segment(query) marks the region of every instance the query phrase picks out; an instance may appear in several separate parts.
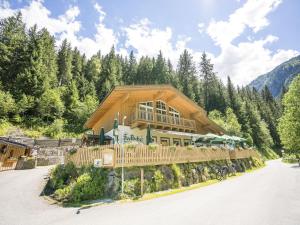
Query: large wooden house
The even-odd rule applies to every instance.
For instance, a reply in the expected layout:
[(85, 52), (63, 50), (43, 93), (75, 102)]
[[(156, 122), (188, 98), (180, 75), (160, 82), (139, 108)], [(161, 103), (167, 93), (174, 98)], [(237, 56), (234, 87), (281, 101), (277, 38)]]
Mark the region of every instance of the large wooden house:
[(224, 130), (208, 118), (206, 111), (199, 106), (194, 102), (172, 86), (168, 85), (137, 85), (135, 86), (117, 86), (109, 93), (85, 124), (85, 127), (92, 129), (94, 134), (99, 135), (101, 128), (104, 128), (106, 135), (112, 136), (112, 131), (114, 124), (114, 120), (117, 118), (120, 124), (124, 123), (123, 129), (125, 133), (125, 141), (137, 140), (145, 143), (147, 126), (150, 125), (152, 129), (152, 133), (153, 141), (165, 145), (188, 145), (200, 134), (212, 133), (217, 134), (223, 134)]

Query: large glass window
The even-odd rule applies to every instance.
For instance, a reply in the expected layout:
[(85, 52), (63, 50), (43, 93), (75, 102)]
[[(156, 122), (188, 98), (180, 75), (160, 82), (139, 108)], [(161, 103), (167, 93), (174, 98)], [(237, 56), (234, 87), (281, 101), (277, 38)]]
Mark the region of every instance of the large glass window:
[(166, 104), (162, 101), (158, 100), (160, 101), (156, 101), (156, 107), (157, 121), (160, 122), (167, 122), (167, 109)]
[(153, 120), (153, 102), (151, 101), (147, 102), (143, 102), (139, 103), (139, 119), (149, 120)]
[(180, 121), (180, 116), (179, 112), (172, 107), (169, 106), (169, 113), (171, 120), (172, 124), (174, 124), (179, 125)]

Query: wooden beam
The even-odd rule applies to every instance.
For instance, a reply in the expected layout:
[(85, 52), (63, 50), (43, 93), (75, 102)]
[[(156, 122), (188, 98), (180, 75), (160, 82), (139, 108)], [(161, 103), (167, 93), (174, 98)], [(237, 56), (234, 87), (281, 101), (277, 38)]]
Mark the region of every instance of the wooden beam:
[(162, 98), (162, 97), (164, 93), (163, 91), (159, 91), (154, 95), (153, 99), (156, 100)]
[(178, 96), (179, 95), (176, 94), (172, 95), (166, 99), (166, 103), (167, 103), (177, 98)]
[(191, 117), (194, 118), (199, 115), (201, 115), (201, 112), (200, 111), (196, 111), (196, 112), (190, 114)]
[(123, 94), (125, 95), (123, 96), (121, 101), (122, 103), (122, 104), (126, 102), (129, 98), (130, 94), (129, 96), (129, 93), (125, 93), (127, 94)]

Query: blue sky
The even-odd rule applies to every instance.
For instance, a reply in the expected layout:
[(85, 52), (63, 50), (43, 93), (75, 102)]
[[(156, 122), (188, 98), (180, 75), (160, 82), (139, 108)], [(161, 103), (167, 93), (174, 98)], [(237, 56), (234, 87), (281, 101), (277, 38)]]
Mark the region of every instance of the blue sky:
[(56, 37), (58, 45), (65, 37), (71, 42), (72, 46), (76, 46), (89, 57), (99, 50), (106, 54), (113, 44), (119, 53), (125, 55), (132, 49), (138, 57), (145, 55), (155, 56), (159, 50), (176, 65), (180, 53), (186, 48), (192, 53), (195, 61), (199, 62), (200, 55), (204, 50), (208, 53), (215, 65), (215, 69), (224, 81), (229, 74), (237, 85), (245, 85), (258, 76), (269, 71), (282, 62), (299, 54), (300, 50), (299, 42), (300, 38), (300, 20), (299, 15), (300, 1), (296, 0), (196, 0), (175, 1), (167, 0), (162, 1), (156, 0), (149, 1), (127, 0), (43, 0), (22, 0), (6, 1), (0, 0), (0, 18), (5, 18), (20, 10), (23, 14), (24, 20), (28, 27), (36, 24), (40, 27), (45, 27)]

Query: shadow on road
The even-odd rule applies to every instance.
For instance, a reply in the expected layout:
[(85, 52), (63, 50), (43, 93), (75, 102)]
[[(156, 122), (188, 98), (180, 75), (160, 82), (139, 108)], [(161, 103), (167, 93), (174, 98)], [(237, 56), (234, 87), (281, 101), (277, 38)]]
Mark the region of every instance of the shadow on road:
[(291, 168), (300, 169), (300, 167), (297, 163), (297, 165), (292, 165)]

